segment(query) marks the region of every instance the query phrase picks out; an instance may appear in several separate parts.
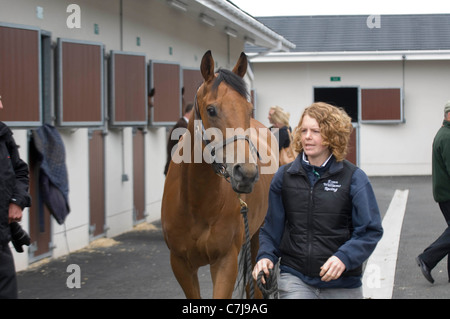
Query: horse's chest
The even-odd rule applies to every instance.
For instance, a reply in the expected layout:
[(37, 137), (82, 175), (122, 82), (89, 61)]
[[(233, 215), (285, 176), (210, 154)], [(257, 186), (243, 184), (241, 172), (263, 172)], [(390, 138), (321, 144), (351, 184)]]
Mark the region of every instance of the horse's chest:
[(205, 259), (209, 262), (213, 261), (224, 255), (228, 252), (235, 241), (235, 232), (231, 230), (225, 230), (223, 226), (209, 226), (201, 229), (197, 229), (195, 233), (196, 235), (192, 237), (192, 240), (188, 249), (190, 252), (190, 254), (197, 254), (201, 259)]

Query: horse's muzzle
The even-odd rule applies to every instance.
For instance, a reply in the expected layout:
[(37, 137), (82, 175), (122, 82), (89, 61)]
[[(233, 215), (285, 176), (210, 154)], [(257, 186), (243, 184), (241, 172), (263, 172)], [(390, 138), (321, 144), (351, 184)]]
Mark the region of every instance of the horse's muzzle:
[(238, 193), (251, 193), (253, 189), (254, 185), (259, 179), (259, 174), (258, 165), (251, 163), (237, 163), (232, 166), (232, 171), (230, 175), (230, 179), (232, 186), (233, 190)]

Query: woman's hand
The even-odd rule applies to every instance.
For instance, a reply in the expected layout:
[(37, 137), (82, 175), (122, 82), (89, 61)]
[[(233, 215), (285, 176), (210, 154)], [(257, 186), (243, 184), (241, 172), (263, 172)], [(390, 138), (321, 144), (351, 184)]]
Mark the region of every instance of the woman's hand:
[[(274, 265), (272, 261), (270, 259), (266, 258), (262, 258), (262, 259), (258, 261), (253, 270), (252, 275), (255, 280), (257, 280), (258, 275), (262, 270), (266, 275), (267, 276), (269, 276), (269, 269), (273, 269)], [(264, 285), (266, 283), (264, 277), (264, 276), (262, 276), (261, 281)]]
[(343, 262), (337, 257), (336, 256), (332, 256), (327, 260), (321, 268), (320, 276), (322, 281), (327, 282), (338, 279), (345, 270), (345, 266)]

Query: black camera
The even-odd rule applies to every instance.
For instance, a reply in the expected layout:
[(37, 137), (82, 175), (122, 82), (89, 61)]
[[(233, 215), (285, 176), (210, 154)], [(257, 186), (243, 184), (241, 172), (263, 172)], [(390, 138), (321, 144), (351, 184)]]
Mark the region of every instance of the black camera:
[(12, 242), (14, 247), (17, 252), (21, 253), (24, 251), (22, 247), (24, 245), (29, 246), (30, 244), (30, 238), (28, 234), (22, 228), (19, 223), (15, 222), (11, 222), (13, 223), (10, 223), (11, 239)]

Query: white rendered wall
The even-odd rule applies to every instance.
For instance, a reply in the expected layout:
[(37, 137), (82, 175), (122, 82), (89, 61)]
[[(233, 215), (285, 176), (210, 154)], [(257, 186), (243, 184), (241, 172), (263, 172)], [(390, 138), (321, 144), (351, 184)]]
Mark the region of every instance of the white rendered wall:
[[(244, 47), (243, 39), (228, 38), (222, 30), (206, 26), (198, 21), (168, 6), (165, 1), (155, 0), (131, 0), (123, 1), (123, 36), (121, 42), (120, 13), (120, 0), (47, 0), (39, 2), (32, 0), (0, 0), (0, 23), (31, 26), (50, 32), (54, 43), (61, 38), (103, 43), (106, 55), (112, 50), (145, 53), (147, 60), (167, 61), (180, 63), (181, 67), (192, 68), (199, 68), (202, 56), (208, 50), (212, 50), (216, 67), (232, 68)], [(57, 257), (86, 246), (91, 239), (89, 235), (89, 133), (87, 128), (72, 130), (58, 128), (65, 144), (69, 179), (69, 195), (71, 211), (66, 220), (65, 227), (60, 225), (52, 218), (52, 231), (51, 240), (53, 247), (52, 256)], [(111, 237), (133, 228), (133, 193), (132, 128), (117, 129), (106, 126), (105, 141), (105, 178), (106, 236)], [(150, 222), (160, 219), (160, 211), (163, 188), (165, 178), (163, 172), (166, 159), (166, 127), (148, 127), (144, 136), (146, 164), (145, 207), (147, 215), (146, 220)], [(68, 4), (77, 3), (81, 9), (81, 29), (71, 29), (67, 27), (66, 21), (70, 13), (66, 12)], [(26, 161), (28, 157), (28, 130), (14, 129), (15, 135), (22, 145), (21, 154)], [(22, 270), (28, 266), (28, 251), (22, 254), (15, 254), (16, 270)], [(29, 229), (28, 209), (26, 210), (22, 224), (25, 229)], [(42, 10), (42, 19), (37, 17), (37, 10)], [(127, 174), (128, 181), (122, 181), (122, 174)], [(94, 25), (98, 26), (99, 34), (94, 34)], [(105, 94), (105, 107), (109, 95)], [(136, 42), (139, 36), (140, 45)]]
[[(397, 124), (359, 124), (360, 141), (359, 146), (360, 166), (369, 175), (391, 176), (396, 175), (431, 175), (431, 145), (436, 132), (442, 124), (444, 103), (450, 99), (448, 92), (450, 85), (450, 61), (406, 61), (404, 72), (404, 101), (405, 123)], [(254, 63), (252, 66), (255, 77), (254, 85), (257, 97), (257, 119), (268, 125), (267, 114), (271, 106), (278, 105), (291, 113), (291, 126), (296, 127), (303, 110), (313, 102), (313, 87), (357, 87), (364, 88), (403, 87), (403, 61), (386, 62), (328, 62)], [(331, 76), (341, 76), (341, 82), (330, 82)]]

